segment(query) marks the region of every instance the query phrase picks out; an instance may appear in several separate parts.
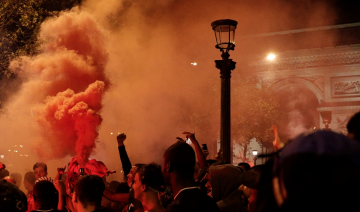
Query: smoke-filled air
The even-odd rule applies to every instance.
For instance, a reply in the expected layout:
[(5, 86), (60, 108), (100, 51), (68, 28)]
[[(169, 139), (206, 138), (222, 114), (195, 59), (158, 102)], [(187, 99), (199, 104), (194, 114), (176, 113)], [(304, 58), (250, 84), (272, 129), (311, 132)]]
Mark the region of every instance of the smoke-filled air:
[[(80, 6), (64, 12), (43, 22), (38, 38), (39, 44), (37, 54), (18, 58), (11, 62), (11, 68), (23, 82), (20, 90), (14, 93), (3, 105), (3, 111), (0, 115), (0, 132), (3, 151), (22, 156), (7, 164), (14, 164), (8, 168), (22, 173), (31, 169), (33, 164), (38, 161), (45, 161), (48, 165), (49, 175), (55, 176), (57, 167), (64, 167), (74, 155), (85, 160), (93, 158), (103, 161), (109, 169), (117, 170), (120, 177), (121, 165), (118, 154), (116, 136), (120, 133), (125, 133), (127, 137), (125, 144), (132, 163), (160, 162), (164, 151), (184, 131), (194, 132), (199, 142), (208, 144), (211, 158), (216, 154), (216, 146), (220, 130), (220, 85), (219, 70), (215, 68), (214, 60), (221, 59), (219, 50), (215, 49), (215, 39), (210, 23), (218, 19), (233, 19), (239, 22), (236, 34), (236, 46), (230, 57), (235, 61), (240, 61), (250, 44), (242, 46), (246, 42), (240, 37), (250, 34), (262, 33), (298, 27), (303, 28), (321, 25), (331, 25), (332, 10), (329, 5), (319, 3), (302, 11), (283, 1), (272, 3), (265, 1), (255, 5), (253, 1), (179, 0), (134, 0), (89, 0), (83, 1)], [(235, 69), (231, 78), (238, 82), (241, 75), (241, 69)], [(308, 42), (335, 42), (336, 37), (329, 37), (328, 41), (321, 41), (314, 38)], [(308, 14), (301, 18), (293, 14), (294, 10)]]

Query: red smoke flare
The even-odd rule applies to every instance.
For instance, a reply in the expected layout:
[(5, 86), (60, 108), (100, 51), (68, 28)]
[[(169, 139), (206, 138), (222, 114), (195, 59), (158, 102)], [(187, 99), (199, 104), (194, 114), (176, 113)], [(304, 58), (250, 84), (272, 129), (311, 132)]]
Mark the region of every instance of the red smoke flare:
[(22, 94), (26, 100), (26, 104), (35, 104), (31, 111), (36, 124), (35, 129), (40, 133), (39, 137), (33, 138), (37, 144), (36, 151), (41, 159), (51, 159), (62, 158), (68, 155), (74, 156), (76, 154), (80, 164), (86, 163), (95, 146), (98, 135), (98, 129), (101, 123), (100, 111), (102, 107), (102, 97), (109, 83), (104, 71), (108, 60), (108, 54), (105, 47), (106, 36), (103, 30), (89, 14), (74, 10), (69, 12), (64, 12), (58, 17), (46, 21), (42, 25), (39, 39), (42, 40), (41, 53), (34, 58), (26, 57), (22, 58), (21, 62), (14, 62), (12, 66), (20, 69), (20, 73), (28, 81), (23, 84)]

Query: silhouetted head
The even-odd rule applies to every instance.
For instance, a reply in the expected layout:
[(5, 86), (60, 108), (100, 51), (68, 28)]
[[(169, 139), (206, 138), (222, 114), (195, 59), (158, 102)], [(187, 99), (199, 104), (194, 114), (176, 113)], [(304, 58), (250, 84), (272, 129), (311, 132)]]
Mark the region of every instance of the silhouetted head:
[(287, 144), (282, 150), (280, 155), (275, 161), (274, 166), (273, 187), (275, 199), (283, 211), (345, 211), (352, 210), (359, 207), (357, 202), (360, 197), (360, 180), (360, 143), (345, 136), (331, 131), (317, 131), (309, 134), (302, 134)]
[(23, 212), (27, 211), (27, 202), (26, 195), (21, 191), (17, 188), (17, 186), (11, 183), (7, 182), (3, 180), (0, 180), (0, 211), (3, 212)]
[(29, 191), (32, 190), (34, 185), (35, 185), (36, 179), (35, 173), (31, 171), (30, 171), (26, 173), (24, 177), (24, 185), (25, 189)]
[(36, 183), (33, 189), (33, 195), (35, 204), (35, 208), (38, 210), (44, 210), (55, 209), (57, 208), (58, 200), (58, 192), (52, 182), (45, 180), (43, 180)]
[(195, 161), (195, 153), (191, 146), (183, 142), (177, 142), (169, 147), (165, 152), (163, 156), (162, 172), (166, 183), (169, 184), (170, 180), (170, 175), (171, 173), (175, 174), (177, 181), (182, 180), (193, 180)]
[(21, 186), (22, 178), (21, 174), (19, 173), (12, 173), (10, 176), (14, 178), (16, 182), (17, 187), (20, 187)]
[(242, 162), (238, 164), (238, 168), (239, 166), (241, 168), (243, 172), (245, 172), (249, 170), (251, 168), (249, 164), (244, 162)]
[(7, 169), (4, 169), (0, 170), (0, 179), (4, 179), (3, 178), (10, 175), (9, 171)]
[(360, 112), (359, 112), (352, 116), (347, 125), (347, 128), (349, 137), (350, 137), (360, 142)]
[(80, 178), (76, 184), (75, 186), (74, 199), (75, 202), (78, 203), (80, 202), (83, 207), (86, 208), (89, 206), (101, 206), (101, 202), (103, 193), (105, 189), (105, 185), (102, 178), (96, 175), (84, 175), (86, 176)]

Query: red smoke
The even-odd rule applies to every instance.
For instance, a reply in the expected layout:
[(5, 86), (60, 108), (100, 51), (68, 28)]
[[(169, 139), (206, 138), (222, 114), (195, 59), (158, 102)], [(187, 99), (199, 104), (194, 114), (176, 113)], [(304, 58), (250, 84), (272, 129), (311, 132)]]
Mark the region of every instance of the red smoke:
[(67, 155), (77, 155), (79, 160), (86, 160), (93, 151), (98, 135), (98, 129), (102, 120), (99, 113), (102, 107), (102, 97), (109, 83), (104, 73), (108, 58), (104, 43), (106, 39), (104, 33), (94, 19), (86, 13), (73, 11), (64, 13), (58, 17), (47, 21), (43, 23), (39, 39), (43, 42), (41, 48), (42, 52), (34, 58), (22, 57), (22, 63), (12, 65), (19, 66), (29, 81), (23, 85), (23, 91), (27, 97), (27, 102), (37, 105), (32, 107), (31, 111), (36, 124), (35, 128), (40, 134), (33, 143), (37, 143), (36, 151), (41, 158), (46, 159), (62, 158)]

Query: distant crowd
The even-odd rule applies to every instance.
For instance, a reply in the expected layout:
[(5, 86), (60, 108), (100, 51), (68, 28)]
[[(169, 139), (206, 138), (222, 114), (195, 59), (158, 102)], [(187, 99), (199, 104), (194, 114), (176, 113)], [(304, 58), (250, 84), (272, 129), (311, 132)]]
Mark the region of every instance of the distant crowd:
[[(349, 119), (347, 126), (348, 134), (344, 135), (330, 130), (316, 130), (304, 133), (287, 142), (281, 142), (276, 126), (273, 126), (274, 141), (273, 145), (274, 149), (273, 153), (258, 155), (266, 160), (265, 164), (253, 166), (245, 162), (234, 165), (223, 163), (221, 149), (214, 159), (207, 159), (209, 152), (206, 145), (200, 145), (196, 138), (194, 133), (184, 132), (185, 139), (177, 137), (177, 141), (164, 151), (162, 164), (132, 164), (124, 145), (126, 134), (117, 135), (117, 141), (119, 154), (125, 178), (110, 182), (106, 182), (106, 176), (114, 171), (108, 171), (104, 164), (95, 160), (86, 160), (86, 164), (82, 164), (75, 158), (70, 162), (66, 172), (66, 167), (58, 168), (56, 178), (48, 177), (48, 166), (42, 162), (35, 163), (32, 171), (25, 173), (23, 181), (21, 173), (10, 173), (6, 168), (6, 164), (0, 163), (0, 212), (42, 212), (47, 211), (57, 212), (61, 211), (68, 212), (141, 212), (145, 211), (190, 212), (257, 212), (284, 211), (288, 212), (321, 211), (360, 211), (360, 205), (356, 202), (360, 200), (360, 111)], [(27, 192), (23, 193), (19, 188), (22, 182)], [(191, 140), (191, 145), (184, 140)]]

